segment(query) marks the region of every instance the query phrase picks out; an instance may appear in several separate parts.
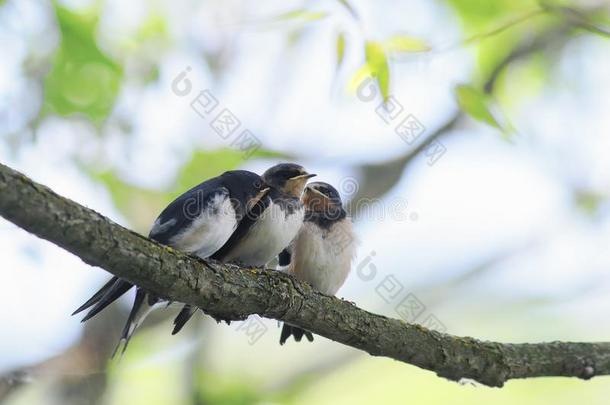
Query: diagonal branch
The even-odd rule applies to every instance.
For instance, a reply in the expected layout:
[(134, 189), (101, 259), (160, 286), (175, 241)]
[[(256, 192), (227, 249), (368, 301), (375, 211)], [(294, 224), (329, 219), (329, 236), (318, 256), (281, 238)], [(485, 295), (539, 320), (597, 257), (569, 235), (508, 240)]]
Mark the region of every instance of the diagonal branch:
[(365, 311), (348, 302), (316, 292), (308, 285), (280, 272), (245, 268), (211, 261), (204, 261), (159, 244), (114, 223), (100, 214), (56, 194), (48, 188), (5, 166), (0, 163), (0, 215), (26, 230), (67, 250), (91, 265), (100, 267), (169, 299), (198, 306), (211, 315), (226, 319), (242, 319), (251, 314), (286, 321), (338, 342), (367, 352), (375, 356), (384, 356), (436, 372), (440, 376), (453, 380), (469, 378), (490, 386), (502, 386), (508, 379), (544, 376), (568, 376), (588, 379), (594, 376), (610, 374), (610, 343), (579, 343), (559, 342), (532, 344), (510, 344), (480, 341), (469, 337), (456, 337)]

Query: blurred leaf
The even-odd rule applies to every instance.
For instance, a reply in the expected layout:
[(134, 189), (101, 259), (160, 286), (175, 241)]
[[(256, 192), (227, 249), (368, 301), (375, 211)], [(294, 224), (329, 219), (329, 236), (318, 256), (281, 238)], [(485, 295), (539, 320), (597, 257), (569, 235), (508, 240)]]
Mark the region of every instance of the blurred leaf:
[[(234, 170), (240, 167), (244, 162), (244, 157), (243, 152), (233, 149), (223, 148), (210, 151), (199, 150), (193, 153), (190, 160), (181, 169), (177, 179), (177, 187), (176, 196), (207, 179), (217, 176), (228, 170)], [(267, 150), (258, 149), (249, 159), (264, 158), (288, 158), (288, 156), (281, 153)]]
[(290, 31), (286, 36), (286, 42), (289, 47), (292, 47), (300, 42), (306, 32), (306, 25), (301, 25), (296, 28), (290, 30)]
[[(553, 70), (553, 66), (551, 62), (551, 58), (543, 52), (535, 52), (529, 57), (520, 62), (513, 62), (510, 69), (508, 69), (502, 74), (494, 87), (494, 99), (504, 108), (511, 110), (519, 108), (519, 104), (525, 100), (540, 95)], [(519, 86), (515, 86), (514, 83), (519, 83)]]
[(135, 39), (141, 42), (151, 39), (156, 38), (164, 38), (168, 36), (168, 29), (166, 20), (161, 15), (157, 14), (150, 14), (147, 18), (139, 28)]
[(394, 35), (383, 42), (383, 46), (387, 52), (425, 52), (431, 49), (426, 42), (418, 38), (408, 36), (398, 34), (400, 35)]
[(325, 12), (317, 12), (311, 11), (304, 9), (299, 9), (280, 14), (272, 18), (272, 20), (277, 21), (295, 20), (299, 20), (307, 22), (319, 20), (324, 18), (329, 15)]
[(195, 387), (198, 399), (194, 403), (209, 404), (236, 405), (265, 404), (298, 404), (303, 391), (318, 381), (317, 377), (305, 373), (288, 386), (283, 386), (278, 389), (268, 390), (263, 387), (257, 378), (240, 378), (236, 375), (219, 373), (203, 367), (204, 361), (199, 361), (194, 371)]
[(366, 62), (370, 70), (371, 74), (376, 80), (378, 84), (384, 101), (387, 101), (389, 97), (390, 83), (390, 72), (387, 57), (382, 44), (374, 41), (367, 41), (365, 44), (365, 56)]
[[(551, 16), (547, 13), (541, 15), (535, 19), (528, 19), (538, 14), (540, 7), (536, 0), (496, 0), (492, 1), (472, 0), (446, 0), (455, 9), (462, 22), (463, 29), (466, 39), (462, 42), (474, 45), (477, 53), (478, 65), (478, 70), (475, 74), (475, 80), (486, 80), (499, 62), (504, 59), (526, 38), (531, 37), (549, 25), (557, 22), (558, 18)], [(526, 20), (528, 23), (520, 23)]]
[(578, 27), (584, 30), (597, 35), (601, 36), (605, 38), (610, 38), (610, 27), (608, 26), (605, 27), (600, 25), (597, 25), (589, 21), (583, 21), (578, 24)]
[(541, 9), (534, 9), (532, 11), (505, 22), (501, 24), (499, 23), (490, 30), (480, 32), (468, 38), (463, 41), (464, 44), (470, 44), (483, 41), (484, 40), (492, 38), (533, 18), (539, 16), (545, 12)]
[(456, 11), (463, 22), (466, 33), (478, 33), (496, 27), (499, 22), (503, 22), (515, 16), (521, 15), (532, 10), (540, 8), (537, 0), (496, 0), (492, 1), (482, 0), (446, 0)]
[(572, 3), (544, 0), (539, 0), (540, 7), (547, 11), (563, 17), (568, 21), (582, 29), (607, 38), (610, 37), (610, 26), (607, 16), (603, 12), (593, 13), (592, 12), (586, 13), (572, 6)]
[(243, 154), (233, 149), (224, 148), (210, 151), (201, 150), (195, 151), (192, 155), (190, 161), (185, 164), (180, 171), (177, 181), (178, 187), (182, 192), (200, 183), (206, 179), (217, 176), (228, 170), (233, 170), (239, 167), (244, 161)]
[(604, 28), (602, 29), (606, 32), (610, 31), (610, 10), (607, 8), (600, 8), (594, 12), (586, 14), (588, 19), (592, 24), (594, 24)]
[(114, 205), (129, 222), (132, 227), (139, 232), (147, 233), (154, 219), (169, 203), (172, 199), (173, 193), (143, 188), (126, 182), (118, 176), (116, 172), (112, 171), (95, 172), (88, 169), (90, 176), (104, 185), (111, 195)]
[(479, 121), (484, 122), (498, 129), (502, 129), (500, 125), (490, 110), (488, 97), (482, 92), (469, 85), (458, 85), (455, 90), (456, 92), (458, 103), (461, 109), (475, 119)]
[(61, 35), (61, 41), (53, 61), (52, 69), (46, 77), (44, 85), (45, 99), (43, 114), (51, 112), (66, 116), (76, 113), (84, 113), (92, 122), (99, 123), (109, 115), (117, 96), (123, 73), (121, 66), (107, 56), (99, 49), (95, 40), (95, 34), (98, 21), (95, 15), (74, 13), (53, 2)]
[(343, 33), (339, 33), (337, 36), (336, 42), (337, 62), (336, 68), (338, 71), (341, 66), (344, 59), (345, 53), (345, 37)]
[[(185, 389), (185, 366), (182, 356), (176, 354), (174, 349), (178, 343), (167, 331), (167, 325), (162, 322), (152, 327), (139, 329), (130, 343), (129, 347), (122, 358), (115, 358), (108, 362), (107, 374), (108, 378), (108, 387), (104, 394), (102, 404), (155, 405), (170, 404), (174, 405), (187, 404), (191, 403), (190, 393)], [(95, 403), (95, 400), (88, 401), (84, 399), (79, 403)], [(107, 333), (116, 332), (112, 330)]]
[(576, 190), (574, 193), (574, 198), (576, 206), (580, 210), (587, 215), (592, 216), (596, 215), (599, 211), (599, 208), (602, 203), (604, 203), (606, 196), (600, 193), (594, 191), (584, 190)]
[(198, 403), (207, 404), (216, 404), (237, 405), (260, 404), (265, 402), (265, 395), (255, 383), (251, 382), (246, 379), (232, 378), (214, 373), (198, 370), (196, 376), (198, 384), (197, 385)]
[(160, 76), (160, 69), (158, 65), (151, 65), (149, 69), (144, 73), (146, 73), (142, 78), (143, 82), (147, 84), (153, 83), (158, 81)]
[(349, 82), (348, 87), (349, 91), (354, 92), (362, 83), (365, 80), (369, 77), (372, 77), (372, 71), (370, 67), (367, 63), (364, 63), (354, 74), (351, 78)]

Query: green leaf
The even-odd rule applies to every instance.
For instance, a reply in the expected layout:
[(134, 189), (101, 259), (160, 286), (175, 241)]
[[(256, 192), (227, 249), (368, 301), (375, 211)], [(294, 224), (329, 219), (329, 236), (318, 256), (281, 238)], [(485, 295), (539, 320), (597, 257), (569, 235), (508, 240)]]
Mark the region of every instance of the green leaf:
[(502, 129), (502, 127), (493, 115), (489, 107), (489, 102), (488, 98), (484, 93), (470, 85), (458, 85), (455, 90), (458, 103), (461, 109), (475, 119), (479, 121), (484, 122), (498, 129)]
[(499, 23), (505, 22), (507, 18), (515, 17), (539, 8), (538, 0), (504, 0), (484, 1), (462, 0), (446, 0), (449, 5), (453, 7), (463, 22), (466, 34), (479, 33), (486, 30), (495, 28)]
[(394, 35), (389, 38), (383, 42), (384, 49), (388, 52), (406, 53), (417, 52), (426, 52), (431, 50), (430, 46), (424, 41), (418, 38), (413, 37), (404, 35)]
[(111, 195), (114, 205), (119, 211), (129, 222), (132, 227), (139, 232), (146, 233), (151, 225), (153, 220), (172, 199), (172, 193), (164, 191), (143, 188), (126, 182), (113, 170), (98, 171), (85, 167), (83, 168), (94, 180), (103, 184)]
[(381, 43), (373, 41), (367, 41), (365, 44), (365, 59), (372, 75), (376, 80), (379, 86), (384, 101), (387, 101), (389, 97), (390, 83), (390, 72), (387, 57), (383, 46)]
[(348, 84), (348, 90), (351, 92), (355, 92), (365, 79), (372, 76), (371, 67), (365, 62), (352, 76)]
[(464, 39), (461, 43), (473, 46), (477, 59), (477, 70), (473, 73), (476, 81), (483, 81), (490, 76), (497, 66), (503, 60), (526, 38), (532, 38), (536, 33), (550, 25), (556, 24), (557, 18), (545, 13), (539, 14), (540, 7), (537, 0), (502, 0), (484, 1), (462, 0), (445, 0), (454, 8), (462, 23)]
[(574, 198), (576, 205), (576, 207), (586, 214), (590, 216), (594, 216), (599, 212), (600, 206), (604, 203), (606, 196), (600, 193), (594, 191), (588, 190), (583, 190), (581, 189), (574, 192)]
[(337, 35), (336, 44), (337, 62), (336, 69), (339, 70), (343, 62), (345, 54), (345, 36), (342, 32)]
[(272, 18), (272, 20), (277, 21), (296, 20), (300, 20), (306, 22), (314, 21), (322, 19), (329, 15), (325, 12), (317, 12), (311, 11), (304, 9), (299, 9), (280, 14)]
[(161, 38), (167, 38), (169, 35), (169, 29), (166, 20), (160, 15), (154, 13), (149, 15), (139, 28), (136, 34), (136, 40), (139, 42), (143, 42), (150, 39)]
[(95, 34), (97, 27), (97, 17), (90, 14), (76, 14), (54, 2), (55, 10), (61, 35), (61, 41), (54, 58), (52, 67), (44, 82), (45, 101), (41, 114), (54, 113), (65, 116), (77, 113), (82, 113), (95, 123), (99, 123), (108, 116), (112, 109), (119, 89), (123, 74), (122, 67), (99, 49), (95, 39)]
[(539, 2), (541, 8), (548, 12), (558, 15), (575, 25), (579, 28), (604, 37), (609, 38), (610, 36), (610, 29), (605, 11), (600, 13), (586, 13), (574, 7), (568, 2), (561, 4), (562, 2), (545, 1), (541, 0)]

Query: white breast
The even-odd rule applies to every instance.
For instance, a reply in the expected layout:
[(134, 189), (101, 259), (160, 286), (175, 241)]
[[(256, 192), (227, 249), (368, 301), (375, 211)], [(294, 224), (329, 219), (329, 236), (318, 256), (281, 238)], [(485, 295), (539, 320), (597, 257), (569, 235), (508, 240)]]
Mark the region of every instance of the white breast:
[(266, 264), (278, 255), (283, 249), (287, 247), (297, 234), (303, 222), (304, 212), (302, 208), (296, 209), (290, 214), (287, 214), (279, 205), (272, 203), (258, 219), (243, 239), (239, 243), (237, 247), (226, 257), (225, 261), (235, 261), (246, 265), (255, 266), (261, 266)]
[(305, 222), (294, 241), (292, 245), (292, 259), (288, 271), (297, 278), (309, 283), (318, 290), (326, 294), (334, 295), (344, 283), (351, 269), (352, 262), (355, 256), (357, 243), (353, 234), (351, 220), (347, 218), (332, 225), (329, 230), (324, 230), (311, 222)]
[(193, 253), (202, 258), (206, 258), (218, 250), (226, 242), (237, 227), (236, 215), (233, 207), (229, 199), (226, 195), (220, 194), (213, 198), (197, 218), (193, 220), (190, 226), (180, 233), (171, 239), (171, 246), (177, 249)]

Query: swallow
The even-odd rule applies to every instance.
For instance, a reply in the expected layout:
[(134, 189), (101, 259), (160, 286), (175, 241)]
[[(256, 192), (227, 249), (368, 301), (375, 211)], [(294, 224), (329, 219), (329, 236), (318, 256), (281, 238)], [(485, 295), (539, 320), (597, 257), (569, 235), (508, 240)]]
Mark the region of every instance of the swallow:
[[(356, 252), (357, 240), (353, 231), (353, 225), (344, 208), (339, 194), (333, 186), (323, 182), (312, 182), (306, 186), (302, 199), (305, 207), (305, 215), (303, 224), (297, 235), (288, 248), (281, 252), (279, 259), (279, 265), (284, 267), (284, 270), (299, 280), (306, 282), (319, 291), (328, 295), (335, 295), (349, 275)], [(279, 341), (282, 346), (291, 335), (298, 343), (304, 335), (309, 341), (313, 341), (312, 333), (297, 327), (284, 323)]]
[[(207, 180), (182, 194), (165, 208), (154, 222), (149, 233), (150, 239), (204, 259), (211, 259), (234, 262), (244, 266), (262, 266), (274, 258), (295, 236), (303, 222), (304, 210), (300, 197), (308, 179), (316, 175), (307, 173), (301, 165), (282, 163), (270, 168), (261, 176), (255, 173), (243, 170), (228, 171), (217, 177)], [(89, 309), (82, 322), (90, 319), (133, 287), (130, 282), (114, 276), (97, 292), (75, 311), (73, 315)], [(134, 332), (155, 305), (165, 300), (137, 287), (135, 299), (117, 348), (123, 343), (123, 353)], [(196, 310), (187, 304), (175, 319), (174, 335), (180, 330)]]
[[(266, 187), (257, 194), (255, 201), (227, 242), (217, 251), (210, 258), (224, 262), (236, 263), (242, 266), (262, 267), (278, 256), (280, 252), (288, 246), (299, 230), (304, 220), (305, 210), (300, 198), (308, 180), (317, 175), (307, 173), (301, 165), (285, 163), (274, 166), (266, 171), (261, 177)], [(198, 309), (186, 304), (174, 320), (174, 327), (172, 334), (178, 333)]]

